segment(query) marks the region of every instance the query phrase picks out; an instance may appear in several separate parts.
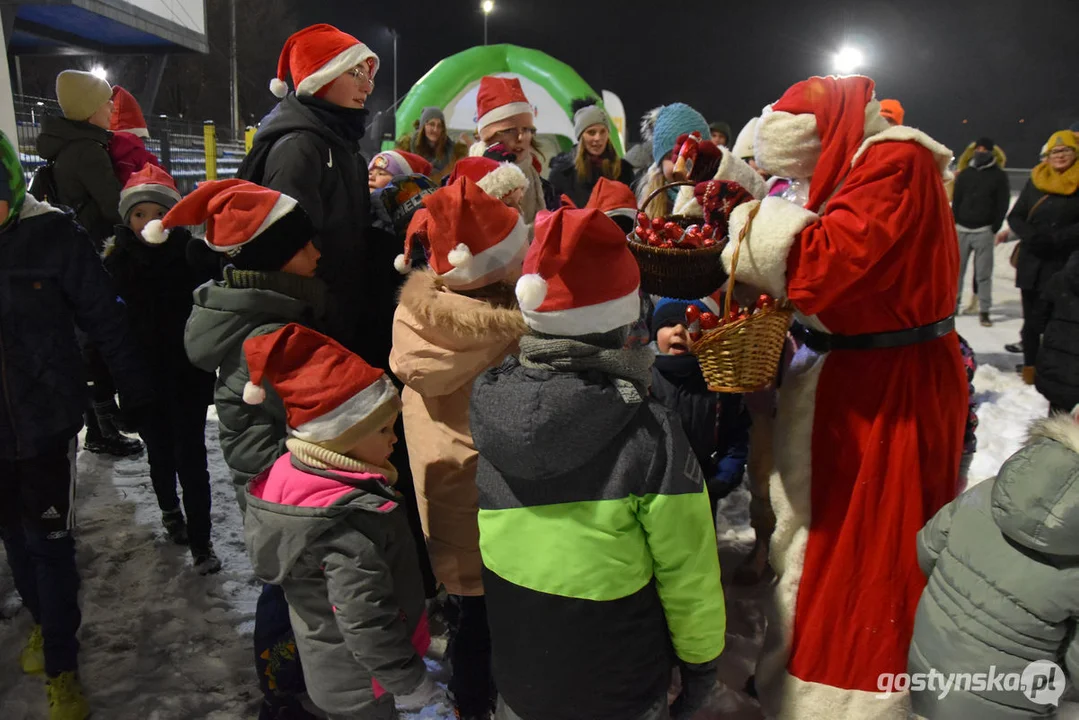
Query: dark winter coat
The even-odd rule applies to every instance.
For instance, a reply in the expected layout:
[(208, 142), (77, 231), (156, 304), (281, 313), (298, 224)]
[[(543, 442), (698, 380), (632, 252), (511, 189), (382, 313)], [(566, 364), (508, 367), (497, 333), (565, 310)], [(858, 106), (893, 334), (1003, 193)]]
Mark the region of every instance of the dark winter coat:
[(238, 498), (242, 505), (246, 483), (268, 468), (285, 452), (286, 418), (283, 404), (272, 387), (264, 386), (267, 396), (264, 402), (254, 406), (243, 402), (243, 392), (250, 375), (242, 345), (248, 338), (272, 332), (291, 322), (321, 330), (327, 302), (327, 288), (322, 280), (283, 273), (266, 273), (242, 271), (227, 267), (222, 281), (204, 284), (195, 291), (193, 309), (185, 330), (185, 346), (188, 357), (195, 366), (207, 372), (217, 371), (214, 399), (219, 421), (219, 440), (224, 458), (232, 473)]
[[(1005, 462), (996, 479), (979, 484), (940, 510), (917, 536), (918, 560), (929, 581), (918, 605), (909, 657), (908, 673), (970, 673), (1021, 674), (1032, 661), (1048, 661), (1068, 670), (1073, 682), (1079, 672), (1079, 640), (1075, 637), (1079, 608), (1079, 425), (1067, 415), (1037, 422), (1026, 445)], [(1003, 720), (1056, 717), (1055, 706), (1034, 704), (1025, 692), (998, 688), (964, 691), (954, 688), (942, 699), (938, 690), (912, 693), (913, 711), (932, 720)], [(1064, 682), (1059, 669), (1055, 680)]]
[(54, 178), (60, 202), (75, 211), (77, 220), (86, 230), (100, 252), (104, 242), (112, 233), (114, 226), (123, 223), (118, 211), (121, 186), (116, 176), (108, 150), (112, 133), (86, 122), (78, 122), (55, 116), (45, 116), (42, 121), (42, 129), (37, 141), (38, 154), (46, 160), (54, 163)]
[(1079, 249), (1079, 191), (1068, 196), (1042, 193), (1032, 181), (1028, 181), (1007, 219), (1011, 230), (1021, 239), (1017, 269), (1016, 286), (1023, 290), (1042, 291), (1051, 277), (1062, 269), (1073, 251)]
[(88, 398), (84, 362), (74, 335), (76, 327), (88, 334), (105, 359), (118, 390), (122, 407), (145, 407), (153, 401), (152, 387), (125, 316), (125, 311), (87, 235), (72, 216), (27, 196), (18, 220), (0, 232), (0, 392), (4, 397), (0, 413), (0, 457), (7, 459), (34, 457), (60, 437), (72, 437), (81, 429)]
[(1051, 305), (1049, 320), (1046, 326), (1037, 358), (1036, 387), (1053, 405), (1069, 409), (1079, 404), (1079, 251), (1072, 254), (1064, 269), (1049, 280), (1044, 289), (1044, 297)]
[(970, 165), (959, 174), (955, 182), (952, 206), (955, 219), (957, 224), (971, 230), (989, 226), (995, 233), (999, 231), (1007, 214), (1010, 201), (1010, 189), (1007, 173), (994, 162), (988, 166), (981, 168)]
[[(591, 172), (588, 180), (582, 181), (577, 173), (576, 162), (577, 148), (557, 156), (550, 162), (549, 181), (558, 198), (565, 194), (579, 207), (585, 207), (600, 176), (597, 167), (590, 168)], [(617, 180), (631, 187), (634, 174), (633, 168), (627, 161), (619, 159), (620, 173)]]
[(420, 139), (424, 133), (424, 129), (421, 127), (411, 133), (402, 136), (396, 141), (395, 149), (407, 151), (422, 157), (432, 164), (433, 171), (429, 178), (438, 185), (451, 174), (456, 163), (469, 155), (469, 146), (460, 142), (447, 142), (441, 156), (422, 152), (419, 143)]
[(354, 471), (313, 468), (294, 453), (286, 454), (248, 487), (244, 534), (253, 571), (260, 580), (283, 587), (308, 690), (317, 707), (336, 718), (396, 719), (392, 694), (407, 694), (415, 691), (427, 674), (422, 655), (430, 643), (418, 557), (400, 495), (384, 484), (383, 470), (358, 468)]
[(155, 246), (142, 241), (127, 226), (117, 226), (115, 236), (106, 243), (103, 261), (127, 307), (130, 324), (157, 387), (172, 389), (172, 398), (178, 394), (191, 398), (203, 398), (207, 405), (212, 402), (215, 375), (194, 367), (188, 359), (184, 346), (184, 331), (193, 306), (193, 290), (214, 277), (206, 266), (197, 268), (188, 263), (189, 254), (215, 254), (200, 240), (194, 239), (185, 228), (173, 228), (164, 244)]
[(714, 503), (731, 492), (742, 480), (747, 459), (750, 418), (741, 395), (709, 392), (696, 356), (657, 355), (652, 371), (652, 395), (665, 407), (677, 414), (705, 476), (711, 498)]
[(387, 368), (397, 275), (392, 262), (400, 249), (391, 242), (381, 242), (370, 232), (371, 216), (367, 163), (358, 149), (365, 111), (344, 111), (316, 98), (299, 98), (291, 93), (263, 120), (250, 153), (239, 170), (239, 176), (289, 195), (307, 212), (319, 235), (314, 240), (322, 255), (317, 272), (329, 285), (332, 301), (327, 320), (329, 333), (374, 366)]
[(608, 376), (598, 371), (571, 373), (525, 368), (512, 356), (476, 380), (470, 405), (472, 438), (479, 453), (478, 470), (480, 544), (496, 686), (510, 708), (528, 720), (625, 720), (643, 715), (668, 686), (672, 652), (685, 663), (711, 662), (724, 649), (725, 617), (713, 519), (700, 468), (674, 414), (654, 400), (628, 403)]

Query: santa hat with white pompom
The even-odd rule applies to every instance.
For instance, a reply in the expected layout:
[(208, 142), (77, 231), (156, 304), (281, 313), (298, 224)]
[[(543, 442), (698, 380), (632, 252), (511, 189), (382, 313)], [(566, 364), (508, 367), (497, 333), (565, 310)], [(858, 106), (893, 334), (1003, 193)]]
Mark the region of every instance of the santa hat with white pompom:
[(534, 241), (525, 259), (522, 276), (516, 284), (516, 293), (525, 321), (533, 330), (546, 335), (571, 337), (608, 332), (632, 324), (639, 319), (641, 306), (639, 296), (640, 274), (637, 262), (628, 248), (625, 235), (613, 220), (597, 209), (562, 208), (552, 213), (542, 212), (537, 216)]
[(371, 366), (361, 358), (330, 338), (306, 327), (292, 323), (273, 332), (245, 340), (243, 347), (250, 378), (244, 389), (243, 398), (247, 404), (261, 404), (266, 398), (264, 383), (269, 383), (280, 398), (285, 409), (289, 436), (314, 443), (357, 438), (376, 431), (392, 419), (401, 406), (397, 391), (383, 370)]
[(528, 229), (518, 212), (485, 192), (468, 177), (463, 177), (423, 198), (425, 209), (418, 211), (409, 227), (405, 242), (404, 253), (395, 259), (395, 267), (404, 274), (411, 270), (408, 261), (415, 241), (423, 244), (430, 268), (448, 288), (456, 290), (476, 289), (497, 282), (520, 267), (528, 247)]
[(366, 64), (372, 81), (379, 66), (378, 56), (359, 40), (329, 24), (316, 24), (300, 30), (287, 39), (280, 55), (277, 75), (270, 83), (270, 90), (276, 97), (283, 98), (288, 94), (287, 76), (291, 75), (298, 95), (305, 96), (315, 95), (339, 76), (359, 65)]

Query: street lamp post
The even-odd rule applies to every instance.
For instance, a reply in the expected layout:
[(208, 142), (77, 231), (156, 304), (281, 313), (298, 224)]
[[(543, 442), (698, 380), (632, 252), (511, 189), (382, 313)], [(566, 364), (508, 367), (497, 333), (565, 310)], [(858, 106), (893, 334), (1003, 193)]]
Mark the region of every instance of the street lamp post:
[(488, 17), (494, 9), (494, 4), (493, 0), (484, 0), (481, 6), (482, 11), (484, 15), (484, 45), (488, 45)]

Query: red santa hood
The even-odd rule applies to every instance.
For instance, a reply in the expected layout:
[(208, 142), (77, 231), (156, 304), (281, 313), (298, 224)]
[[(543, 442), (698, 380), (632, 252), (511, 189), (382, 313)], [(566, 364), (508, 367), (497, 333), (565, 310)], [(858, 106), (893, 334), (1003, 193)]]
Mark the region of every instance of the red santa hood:
[(874, 95), (874, 82), (865, 76), (831, 77), (812, 77), (794, 85), (766, 111), (757, 128), (756, 147), (758, 164), (771, 174), (791, 178), (812, 178), (806, 208), (817, 213), (827, 199), (833, 195), (850, 171), (853, 160), (867, 138), (888, 129), (889, 125), (880, 115), (880, 107)]

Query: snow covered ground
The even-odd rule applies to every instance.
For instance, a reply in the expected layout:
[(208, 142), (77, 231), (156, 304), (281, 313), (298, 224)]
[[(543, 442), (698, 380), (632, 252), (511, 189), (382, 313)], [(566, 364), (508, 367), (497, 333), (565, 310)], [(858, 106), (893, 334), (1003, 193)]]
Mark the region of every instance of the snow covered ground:
[[(242, 529), (227, 471), (216, 442), (216, 423), (212, 411), (207, 433), (214, 490), (214, 540), (225, 567), (220, 575), (203, 578), (193, 572), (188, 554), (165, 541), (144, 458), (114, 461), (83, 453), (79, 454), (79, 562), (83, 576), (82, 676), (97, 718), (115, 720), (254, 720), (258, 701), (250, 640), (259, 585), (252, 577), (243, 546)], [(980, 407), (979, 448), (971, 471), (971, 483), (992, 477), (1004, 460), (1019, 447), (1030, 421), (1047, 413), (1047, 402), (1020, 381), (1013, 368), (1020, 358), (1003, 352), (1003, 344), (1016, 341), (1021, 322), (1017, 292), (1012, 286), (1007, 258), (1011, 246), (998, 248), (995, 327), (981, 328), (974, 317), (960, 317), (958, 327), (977, 352), (981, 366), (975, 379)], [(763, 634), (763, 602), (769, 587), (741, 588), (727, 582), (728, 641), (720, 672), (722, 685), (699, 720), (757, 720), (762, 717), (758, 705), (741, 691), (753, 667)], [(24, 677), (17, 669), (17, 655), (31, 624), (28, 614), (20, 608), (5, 561), (0, 566), (0, 719), (5, 720), (44, 720), (47, 716), (42, 678)], [(753, 534), (748, 525), (749, 492), (743, 489), (725, 500), (717, 530), (725, 576), (730, 574), (752, 544)], [(411, 720), (448, 720), (452, 715), (442, 709), (430, 708)], [(1060, 718), (1079, 720), (1079, 705), (1069, 705)], [(444, 681), (446, 671), (435, 661), (428, 662)]]

